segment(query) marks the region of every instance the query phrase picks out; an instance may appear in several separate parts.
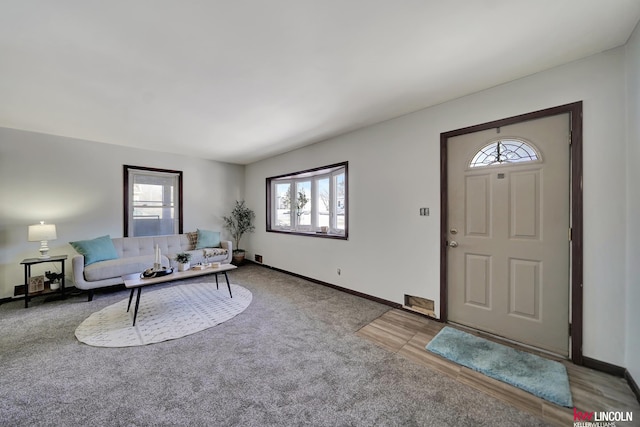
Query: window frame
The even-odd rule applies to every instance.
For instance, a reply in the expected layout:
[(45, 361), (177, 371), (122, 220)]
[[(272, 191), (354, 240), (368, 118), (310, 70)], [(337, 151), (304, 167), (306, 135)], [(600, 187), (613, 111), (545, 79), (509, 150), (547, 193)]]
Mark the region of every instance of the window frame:
[[(312, 237), (348, 240), (348, 161), (266, 178), (266, 231), (270, 232)], [(274, 190), (276, 184), (289, 183), (291, 196), (290, 206), (295, 205), (297, 196), (296, 185), (303, 182), (310, 182), (312, 187), (308, 196), (311, 203), (310, 215), (311, 219), (311, 225), (296, 226), (295, 209), (289, 209), (291, 227), (277, 227), (276, 222), (276, 195)], [(319, 214), (318, 199), (318, 181), (329, 178), (329, 233), (320, 233), (318, 222)], [(338, 213), (336, 209), (337, 201), (337, 184), (334, 184), (336, 177), (344, 173), (344, 231), (337, 228)]]
[(177, 201), (174, 208), (175, 212), (178, 216), (178, 229), (173, 231), (176, 234), (183, 234), (183, 171), (165, 169), (127, 165), (123, 165), (123, 237), (129, 237), (130, 214), (133, 212), (133, 198), (130, 192), (129, 180), (130, 172), (138, 172), (142, 174), (150, 171), (149, 175), (165, 174), (172, 177), (177, 177), (178, 184), (177, 193)]

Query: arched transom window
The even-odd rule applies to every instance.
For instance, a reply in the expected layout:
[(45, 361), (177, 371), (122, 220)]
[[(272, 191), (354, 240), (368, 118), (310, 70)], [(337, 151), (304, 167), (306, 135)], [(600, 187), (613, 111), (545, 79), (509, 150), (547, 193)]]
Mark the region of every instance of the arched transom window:
[(519, 139), (512, 138), (510, 139), (503, 139), (492, 142), (485, 146), (476, 153), (469, 165), (471, 167), (479, 167), (506, 164), (510, 163), (533, 162), (539, 160), (539, 156), (536, 149), (528, 143)]

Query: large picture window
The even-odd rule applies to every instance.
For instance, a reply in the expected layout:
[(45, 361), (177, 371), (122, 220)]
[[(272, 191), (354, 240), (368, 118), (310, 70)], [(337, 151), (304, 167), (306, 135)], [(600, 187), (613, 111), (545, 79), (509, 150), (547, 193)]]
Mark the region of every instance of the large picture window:
[(182, 223), (182, 172), (169, 170), (148, 168), (124, 165), (124, 237), (153, 236), (159, 235), (182, 234)]
[(267, 231), (289, 233), (319, 237), (341, 238), (346, 239), (348, 235), (348, 162), (272, 177), (266, 179), (267, 195)]

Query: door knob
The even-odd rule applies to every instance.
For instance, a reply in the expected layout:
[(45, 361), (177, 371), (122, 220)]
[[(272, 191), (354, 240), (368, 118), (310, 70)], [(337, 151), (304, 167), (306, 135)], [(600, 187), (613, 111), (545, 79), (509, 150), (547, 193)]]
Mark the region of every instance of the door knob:
[(459, 244), (455, 241), (451, 241), (450, 240), (449, 245), (452, 248), (456, 248), (458, 245)]
[(451, 228), (450, 231), (451, 234), (457, 234), (458, 232), (457, 228)]

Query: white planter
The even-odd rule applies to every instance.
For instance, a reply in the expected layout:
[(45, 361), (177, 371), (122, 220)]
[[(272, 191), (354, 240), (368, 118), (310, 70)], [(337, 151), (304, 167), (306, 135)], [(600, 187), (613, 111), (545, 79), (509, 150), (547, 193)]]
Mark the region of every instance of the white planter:
[(178, 263), (178, 271), (183, 272), (181, 271), (186, 271), (190, 269), (190, 263)]

